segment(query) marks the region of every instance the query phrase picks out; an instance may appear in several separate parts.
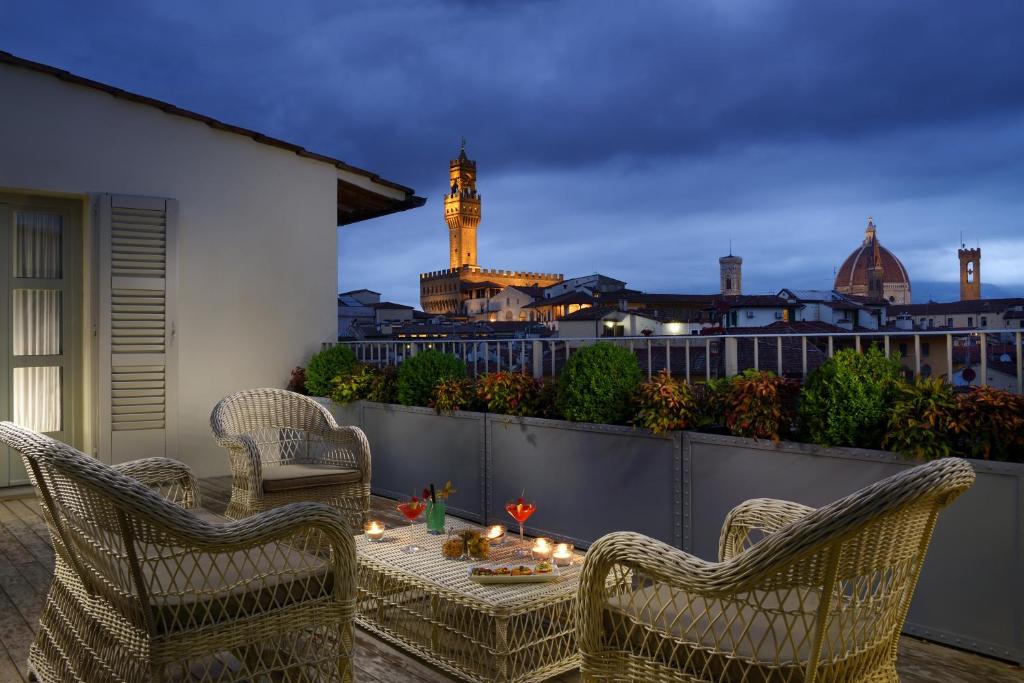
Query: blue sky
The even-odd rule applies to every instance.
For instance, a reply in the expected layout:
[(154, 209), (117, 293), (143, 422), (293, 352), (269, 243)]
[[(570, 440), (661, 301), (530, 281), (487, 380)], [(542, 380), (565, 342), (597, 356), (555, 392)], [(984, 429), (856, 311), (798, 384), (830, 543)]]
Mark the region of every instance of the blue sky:
[(447, 265), (447, 231), (441, 214), (449, 161), (464, 135), (478, 164), (484, 213), (479, 236), (480, 262), (484, 266), (583, 274), (600, 270), (648, 291), (709, 292), (717, 287), (717, 258), (732, 247), (743, 259), (746, 292), (830, 285), (833, 270), (860, 241), (867, 216), (874, 216), (881, 241), (904, 261), (915, 284), (914, 299), (943, 298), (957, 278), (956, 248), (960, 237), (983, 248), (982, 279), (996, 294), (1024, 294), (1024, 39), (1024, 3), (1008, 0), (982, 2), (822, 2), (731, 0), (681, 2), (521, 1), (475, 2), (173, 2), (60, 3), (38, 0), (5, 7), (2, 49), (267, 133), (349, 161), (416, 188), (429, 202), (421, 209), (340, 230), (339, 288), (375, 288), (392, 300), (417, 303), (417, 273)]

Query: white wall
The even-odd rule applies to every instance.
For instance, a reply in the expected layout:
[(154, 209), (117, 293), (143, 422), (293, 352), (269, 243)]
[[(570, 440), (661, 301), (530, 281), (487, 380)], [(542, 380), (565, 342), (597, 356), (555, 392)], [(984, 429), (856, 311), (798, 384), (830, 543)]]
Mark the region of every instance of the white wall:
[(336, 188), (336, 168), (177, 116), (25, 69), (0, 65), (0, 89), (6, 96), (0, 115), (0, 189), (78, 195), (106, 192), (175, 198), (179, 203), (179, 281), (177, 319), (179, 374), (180, 457), (202, 476), (228, 473), (226, 454), (213, 443), (208, 424), (209, 412), (220, 397), (242, 388), (285, 385), (291, 367), (304, 363), (320, 342), (336, 336)]

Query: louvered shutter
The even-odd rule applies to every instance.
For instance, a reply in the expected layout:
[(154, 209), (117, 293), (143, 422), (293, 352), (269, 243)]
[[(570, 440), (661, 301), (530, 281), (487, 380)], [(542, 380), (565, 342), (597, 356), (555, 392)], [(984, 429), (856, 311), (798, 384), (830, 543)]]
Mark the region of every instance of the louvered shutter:
[(145, 457), (176, 455), (177, 431), (175, 310), (177, 210), (176, 201), (167, 199), (105, 195), (100, 199), (98, 220), (100, 237), (97, 335), (99, 352), (98, 443), (101, 458), (114, 463)]

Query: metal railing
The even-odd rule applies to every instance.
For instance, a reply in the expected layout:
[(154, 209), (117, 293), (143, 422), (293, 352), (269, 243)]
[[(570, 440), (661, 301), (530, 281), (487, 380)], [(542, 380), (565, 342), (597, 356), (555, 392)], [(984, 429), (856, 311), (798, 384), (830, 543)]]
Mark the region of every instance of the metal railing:
[(874, 344), (888, 357), (897, 357), (914, 377), (942, 377), (947, 380), (959, 374), (958, 384), (993, 386), (1024, 393), (1022, 342), (1023, 329), (1000, 329), (996, 330), (863, 331), (838, 333), (693, 335), (682, 336), (592, 337), (521, 339), (453, 339), (439, 338), (335, 342), (350, 347), (360, 362), (382, 367), (397, 365), (424, 349), (435, 349), (455, 355), (465, 362), (472, 376), (497, 371), (523, 372), (538, 378), (557, 375), (570, 356), (581, 347), (600, 342), (616, 344), (632, 351), (648, 377), (664, 369), (689, 382), (708, 381), (716, 377), (732, 376), (748, 369), (770, 370), (779, 375), (801, 380), (842, 347), (862, 351)]

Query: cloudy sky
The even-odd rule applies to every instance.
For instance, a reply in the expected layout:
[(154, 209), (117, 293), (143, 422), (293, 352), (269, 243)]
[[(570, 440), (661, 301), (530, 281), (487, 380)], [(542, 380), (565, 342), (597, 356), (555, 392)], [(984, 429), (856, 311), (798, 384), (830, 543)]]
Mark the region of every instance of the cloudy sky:
[(990, 294), (1024, 294), (1024, 7), (1020, 0), (831, 2), (742, 0), (631, 2), (516, 0), (368, 2), (49, 2), (5, 3), (3, 49), (331, 154), (415, 188), (429, 202), (421, 209), (340, 230), (339, 288), (373, 288), (393, 300), (418, 303), (417, 273), (447, 267), (447, 232), (442, 215), (448, 164), (465, 135), (470, 156), (478, 160), (483, 209), (479, 246), (481, 266), (577, 274), (603, 272), (647, 291), (708, 292), (717, 289), (717, 257), (732, 249), (743, 257), (745, 292), (830, 286), (833, 270), (861, 240), (866, 219), (873, 215), (881, 241), (904, 261), (914, 282), (914, 301), (947, 298), (956, 291), (958, 239), (983, 248), (982, 278)]

